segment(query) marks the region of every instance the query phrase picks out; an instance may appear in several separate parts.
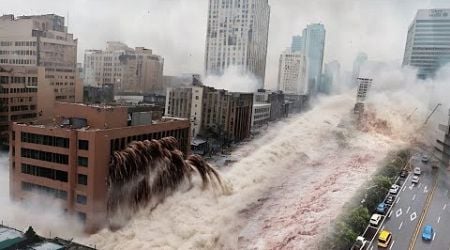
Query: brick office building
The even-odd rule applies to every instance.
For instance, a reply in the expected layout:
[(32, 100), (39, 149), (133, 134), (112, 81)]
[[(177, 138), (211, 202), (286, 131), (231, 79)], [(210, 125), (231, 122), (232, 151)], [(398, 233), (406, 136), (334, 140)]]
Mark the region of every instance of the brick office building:
[(113, 152), (124, 148), (129, 143), (134, 140), (157, 139), (167, 136), (174, 136), (180, 143), (180, 148), (184, 153), (188, 153), (190, 142), (190, 125), (188, 120), (171, 118), (165, 118), (142, 125), (129, 125), (128, 109), (124, 107), (98, 106), (68, 103), (56, 103), (55, 108), (56, 114), (64, 114), (50, 120), (32, 124), (13, 123), (12, 128), (10, 150), (10, 196), (16, 200), (24, 200), (29, 192), (37, 190), (50, 195), (61, 201), (64, 207), (68, 212), (77, 214), (81, 220), (86, 222), (86, 231), (94, 231), (98, 229), (104, 224), (106, 217), (106, 205), (107, 189), (106, 182), (110, 157)]

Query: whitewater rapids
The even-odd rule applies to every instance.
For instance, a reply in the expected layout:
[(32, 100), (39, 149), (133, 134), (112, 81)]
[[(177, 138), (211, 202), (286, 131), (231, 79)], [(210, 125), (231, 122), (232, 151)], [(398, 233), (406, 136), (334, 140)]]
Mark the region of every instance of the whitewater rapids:
[[(95, 245), (101, 249), (314, 249), (322, 234), (325, 233), (344, 205), (357, 190), (381, 165), (388, 152), (406, 146), (410, 139), (409, 135), (414, 129), (412, 120), (406, 123), (400, 119), (389, 119), (390, 133), (362, 132), (355, 129), (351, 122), (352, 109), (355, 101), (353, 93), (346, 95), (340, 95), (319, 99), (312, 110), (277, 123), (267, 130), (263, 136), (239, 148), (233, 153), (242, 159), (231, 166), (220, 170), (223, 177), (233, 189), (232, 195), (221, 195), (216, 192), (195, 188), (185, 192), (177, 192), (152, 211), (142, 210), (123, 228), (115, 232), (104, 230), (80, 241)], [(377, 114), (386, 119), (399, 116), (396, 110)]]

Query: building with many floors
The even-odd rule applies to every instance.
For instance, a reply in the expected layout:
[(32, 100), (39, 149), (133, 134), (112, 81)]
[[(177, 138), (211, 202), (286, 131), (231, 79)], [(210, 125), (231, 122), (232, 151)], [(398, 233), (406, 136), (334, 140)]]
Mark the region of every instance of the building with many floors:
[[(55, 101), (70, 102), (82, 102), (82, 89), (81, 82), (78, 78), (77, 65), (77, 39), (73, 39), (73, 34), (68, 33), (68, 28), (64, 23), (64, 17), (52, 14), (47, 15), (25, 16), (14, 17), (14, 15), (4, 15), (0, 17), (0, 66), (26, 66), (29, 72), (42, 71), (38, 67), (43, 68), (42, 78), (40, 79), (38, 89), (38, 99), (36, 105), (36, 109), (40, 117), (51, 117)], [(31, 73), (30, 78), (35, 77), (36, 73)], [(36, 68), (30, 71), (30, 67)]]
[(210, 0), (209, 3), (205, 60), (205, 71), (206, 75), (222, 75), (226, 69), (231, 66), (238, 68), (242, 72), (250, 72), (257, 78), (260, 86), (259, 88), (263, 88), (265, 74), (269, 24), (270, 12), (270, 7), (267, 0)]
[(132, 141), (151, 139), (158, 139), (168, 136), (173, 136), (180, 142), (179, 149), (186, 154), (190, 151), (190, 123), (187, 119), (165, 118), (158, 121), (144, 122), (139, 120), (138, 125), (131, 124), (129, 120), (129, 113), (127, 108), (118, 106), (91, 105), (67, 103), (56, 103), (55, 110), (56, 116), (50, 119), (31, 123), (13, 123), (10, 141), (10, 194), (13, 200), (19, 201), (26, 199), (31, 192), (39, 192), (56, 198), (68, 212), (76, 214), (85, 224), (87, 231), (94, 231), (102, 227), (106, 220), (107, 185), (108, 169), (111, 155), (116, 151), (123, 149)]
[(422, 9), (417, 11), (417, 13), (408, 30), (404, 56), (403, 61), (403, 65), (407, 65), (415, 67), (418, 69), (418, 77), (422, 78), (433, 77), (436, 71), (443, 65), (450, 62), (450, 9)]
[(308, 93), (313, 95), (317, 92), (321, 77), (323, 64), (325, 43), (325, 34), (326, 32), (323, 24), (317, 23), (309, 24), (303, 31), (302, 37), (303, 41), (303, 47), (304, 55), (306, 56), (308, 65), (307, 69), (308, 81)]
[(193, 86), (191, 87), (167, 88), (165, 107), (165, 116), (172, 117), (176, 117), (185, 118), (189, 120), (191, 124), (191, 134), (194, 139), (200, 131), (201, 127), (203, 102), (202, 104), (204, 90), (202, 86)]
[(290, 94), (296, 94), (298, 95), (307, 93), (307, 63), (305, 55), (301, 52), (295, 52), (288, 48), (280, 56), (279, 63), (278, 82), (277, 89), (285, 93)]
[(292, 52), (299, 52), (303, 51), (303, 40), (302, 36), (298, 35), (292, 37), (291, 48)]
[(105, 50), (86, 50), (84, 60), (84, 81), (85, 85), (98, 86), (102, 86), (106, 84), (112, 84), (116, 93), (145, 93), (162, 91), (163, 86), (163, 71), (164, 61), (162, 57), (152, 53), (152, 50), (141, 47), (137, 47), (134, 49), (130, 48), (124, 43), (113, 41), (109, 41)]
[[(45, 81), (45, 70), (43, 67), (27, 66), (17, 66), (10, 65), (6, 66), (0, 66), (0, 138), (1, 144), (5, 145), (8, 143), (9, 135), (9, 129), (10, 123), (14, 121), (21, 122), (28, 122), (37, 119), (38, 115), (37, 107), (38, 87), (39, 84)], [(40, 88), (41, 92), (46, 89)]]

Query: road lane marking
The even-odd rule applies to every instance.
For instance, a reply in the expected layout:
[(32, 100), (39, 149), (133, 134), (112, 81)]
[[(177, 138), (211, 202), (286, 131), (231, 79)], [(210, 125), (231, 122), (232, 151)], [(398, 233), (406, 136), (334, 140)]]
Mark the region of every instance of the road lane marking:
[(399, 201), (401, 197), (398, 197), (398, 198), (395, 203), (397, 204)]
[(406, 212), (406, 214), (409, 212), (410, 208), (410, 206), (409, 206)]
[[(371, 250), (373, 250), (373, 244), (370, 249)], [(450, 249), (449, 248), (449, 250), (450, 250)]]
[(406, 185), (404, 185), (402, 189), (402, 191), (405, 191), (406, 187)]
[(410, 190), (412, 190), (414, 186), (414, 184), (411, 184), (409, 187)]
[(381, 231), (383, 231), (385, 227), (383, 224), (383, 228), (382, 226)]
[(442, 217), (438, 217), (437, 223), (439, 223), (441, 218)]
[(403, 221), (402, 221), (399, 226), (398, 230), (401, 230), (403, 223)]
[(409, 245), (408, 250), (413, 250), (415, 247), (416, 242), (419, 232), (421, 229), (425, 218), (428, 213), (431, 203), (432, 200), (437, 187), (437, 179), (438, 178), (434, 177), (433, 186), (431, 192), (427, 195), (424, 209), (422, 209), (420, 216), (413, 234), (409, 242)]
[(412, 221), (416, 219), (417, 217), (417, 216), (416, 212), (413, 212), (410, 216), (410, 220)]
[(435, 232), (433, 235), (432, 241), (433, 240), (434, 241), (436, 234)]
[(444, 211), (446, 209), (447, 205), (448, 204), (444, 204), (443, 209)]
[(414, 194), (412, 198), (412, 200), (415, 200), (416, 196), (416, 194)]
[(400, 208), (396, 211), (395, 215), (396, 213), (396, 217), (398, 217), (402, 215), (402, 209)]
[(388, 248), (391, 250), (394, 245), (395, 241), (396, 240), (393, 240), (391, 246)]
[(425, 185), (424, 192), (424, 193), (428, 193), (429, 190), (428, 190), (426, 186)]
[(388, 218), (390, 218), (392, 214), (392, 210), (391, 210), (388, 216)]

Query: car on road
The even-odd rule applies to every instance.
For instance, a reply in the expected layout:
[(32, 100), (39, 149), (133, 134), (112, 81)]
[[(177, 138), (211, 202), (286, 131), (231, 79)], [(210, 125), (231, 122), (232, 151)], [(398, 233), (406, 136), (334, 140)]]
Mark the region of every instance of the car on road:
[(420, 175), (421, 173), (421, 169), (418, 167), (417, 166), (414, 170), (414, 174), (416, 175)]
[(389, 195), (386, 199), (385, 203), (388, 204), (393, 204), (394, 200), (395, 200), (395, 196), (391, 194), (392, 195)]
[(421, 159), (422, 162), (424, 163), (428, 163), (429, 159), (428, 155), (423, 155)]
[(373, 227), (378, 227), (378, 226), (380, 223), (382, 219), (382, 215), (378, 214), (373, 214), (371, 218), (370, 219), (370, 225), (375, 226)]
[(387, 248), (390, 243), (392, 239), (392, 233), (387, 230), (382, 230), (379, 235), (378, 240), (378, 246), (380, 247)]
[(431, 225), (425, 225), (425, 226), (422, 233), (422, 239), (427, 241), (431, 241), (432, 240), (434, 235), (434, 231)]
[(383, 203), (378, 204), (377, 209), (376, 207), (376, 212), (380, 214), (385, 214), (387, 207), (387, 205), (386, 204), (382, 202)]
[(419, 176), (416, 175), (412, 177), (411, 182), (415, 184), (418, 184), (419, 182)]
[(389, 190), (389, 193), (392, 194), (397, 194), (400, 188), (400, 186), (396, 184), (393, 184)]
[(401, 170), (400, 175), (401, 178), (406, 178), (408, 174), (408, 171), (406, 170)]

